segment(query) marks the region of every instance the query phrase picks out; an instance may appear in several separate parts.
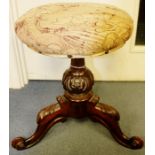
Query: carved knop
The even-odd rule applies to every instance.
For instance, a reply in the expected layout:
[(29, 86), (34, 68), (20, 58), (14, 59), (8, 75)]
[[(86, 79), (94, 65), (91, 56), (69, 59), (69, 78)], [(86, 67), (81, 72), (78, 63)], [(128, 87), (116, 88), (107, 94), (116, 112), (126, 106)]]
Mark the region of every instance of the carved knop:
[(79, 69), (75, 71), (74, 69), (70, 68), (70, 69), (66, 71), (63, 77), (63, 85), (65, 90), (69, 92), (76, 93), (82, 93), (89, 92), (92, 88), (94, 80), (93, 77), (92, 73), (87, 69), (85, 68)]

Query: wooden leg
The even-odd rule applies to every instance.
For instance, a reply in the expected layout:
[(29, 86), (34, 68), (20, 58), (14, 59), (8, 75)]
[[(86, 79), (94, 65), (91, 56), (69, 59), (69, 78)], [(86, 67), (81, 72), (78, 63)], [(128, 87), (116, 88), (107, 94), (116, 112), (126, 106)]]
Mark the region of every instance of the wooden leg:
[(63, 114), (63, 110), (61, 108), (59, 104), (53, 104), (41, 110), (38, 115), (37, 120), (38, 126), (36, 130), (33, 135), (28, 138), (19, 137), (15, 138), (12, 142), (12, 145), (15, 149), (20, 150), (26, 149), (34, 145), (40, 141), (45, 135), (50, 128), (54, 125), (59, 122), (62, 122), (66, 120), (66, 118)]
[(93, 121), (99, 122), (103, 125), (107, 127), (116, 141), (122, 145), (132, 149), (140, 149), (143, 145), (143, 141), (137, 137), (133, 137), (129, 138), (123, 134), (119, 126), (118, 122), (120, 118), (119, 114), (116, 109), (108, 105), (99, 103), (99, 97), (93, 94), (92, 89), (93, 83), (94, 85), (94, 80), (93, 75), (90, 70), (86, 68), (84, 62), (84, 58), (71, 58), (71, 64), (70, 68), (66, 70), (63, 76), (62, 84), (65, 91), (63, 96), (58, 96), (57, 98), (58, 104), (53, 104), (41, 110), (38, 115), (37, 120), (38, 126), (36, 130), (33, 135), (28, 138), (19, 137), (15, 138), (12, 142), (12, 146), (18, 150), (22, 150), (30, 147), (34, 145), (41, 140), (50, 128), (55, 124), (61, 121), (61, 122), (65, 121), (67, 117), (81, 118), (89, 116)]
[(134, 136), (130, 138), (129, 138), (125, 135), (124, 135), (119, 126), (119, 123), (118, 123), (120, 116), (119, 118), (119, 113), (113, 108), (112, 107), (105, 104), (97, 103), (96, 106), (93, 107), (93, 106), (88, 107), (89, 116), (92, 120), (100, 123), (105, 126), (109, 130), (116, 141), (120, 144), (126, 147), (133, 149), (138, 149), (142, 147), (143, 145), (143, 141), (138, 137)]

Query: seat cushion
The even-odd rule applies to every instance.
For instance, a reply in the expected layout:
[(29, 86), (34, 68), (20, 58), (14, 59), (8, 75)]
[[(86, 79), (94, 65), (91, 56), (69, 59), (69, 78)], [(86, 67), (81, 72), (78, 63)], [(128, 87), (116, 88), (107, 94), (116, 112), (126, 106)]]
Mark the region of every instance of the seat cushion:
[(53, 54), (62, 55), (99, 55), (107, 53), (121, 47), (129, 38), (132, 32), (133, 26), (133, 22), (130, 16), (125, 12), (115, 7), (110, 5), (90, 3), (61, 3), (57, 4), (49, 4), (34, 8), (29, 11), (17, 20), (15, 26), (15, 30), (19, 38), (28, 46), (38, 52), (42, 54), (52, 56)]

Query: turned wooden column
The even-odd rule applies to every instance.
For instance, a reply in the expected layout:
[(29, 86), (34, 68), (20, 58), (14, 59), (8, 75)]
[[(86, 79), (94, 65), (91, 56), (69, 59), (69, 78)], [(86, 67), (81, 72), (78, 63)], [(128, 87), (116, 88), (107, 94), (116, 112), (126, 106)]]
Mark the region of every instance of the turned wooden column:
[(83, 117), (87, 115), (86, 111), (87, 103), (88, 105), (88, 100), (93, 96), (92, 87), (94, 83), (94, 79), (93, 75), (89, 69), (85, 66), (85, 59), (83, 58), (72, 58), (70, 68), (65, 71), (63, 76), (62, 81), (63, 87), (65, 91), (64, 93), (64, 97), (69, 101), (64, 105), (64, 104), (61, 106), (66, 107), (67, 103), (68, 105), (68, 114), (66, 115), (73, 117)]
[(85, 66), (85, 62), (84, 58), (72, 58), (70, 68), (66, 70), (63, 76), (62, 83), (65, 90), (65, 92), (64, 96), (70, 100), (70, 101), (79, 102), (88, 100), (92, 95), (92, 87), (94, 83), (94, 79), (93, 75), (89, 69)]

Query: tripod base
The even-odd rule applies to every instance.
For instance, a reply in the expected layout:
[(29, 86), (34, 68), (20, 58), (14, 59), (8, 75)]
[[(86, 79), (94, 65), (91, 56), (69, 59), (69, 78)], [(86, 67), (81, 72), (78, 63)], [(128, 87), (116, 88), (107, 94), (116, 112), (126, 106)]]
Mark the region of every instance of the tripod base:
[(63, 78), (62, 82), (65, 90), (64, 96), (57, 96), (57, 103), (51, 105), (43, 109), (38, 113), (37, 122), (38, 125), (36, 130), (33, 135), (28, 138), (18, 137), (12, 141), (12, 145), (15, 149), (20, 150), (26, 149), (34, 145), (40, 141), (45, 135), (50, 128), (54, 125), (59, 122), (64, 122), (67, 118), (71, 117), (78, 118), (88, 117), (92, 120), (100, 123), (104, 126), (109, 130), (116, 141), (120, 144), (128, 148), (135, 149), (140, 149), (143, 145), (143, 141), (138, 137), (134, 136), (130, 138), (125, 135), (121, 130), (118, 122), (120, 118), (118, 111), (114, 108), (108, 105), (99, 102), (99, 97), (93, 94), (91, 90), (94, 82), (92, 73), (84, 66), (84, 59), (72, 59), (70, 69), (65, 72)]

